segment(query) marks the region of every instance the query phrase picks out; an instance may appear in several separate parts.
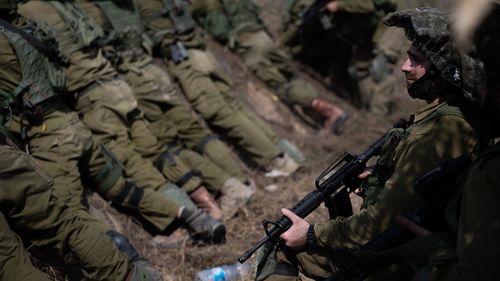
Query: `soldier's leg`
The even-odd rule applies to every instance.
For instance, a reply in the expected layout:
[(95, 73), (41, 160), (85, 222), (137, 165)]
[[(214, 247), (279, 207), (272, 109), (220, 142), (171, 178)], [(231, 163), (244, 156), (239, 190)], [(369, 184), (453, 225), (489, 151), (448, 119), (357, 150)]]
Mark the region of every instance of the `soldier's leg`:
[(41, 170), (29, 156), (19, 151), (2, 149), (2, 159), (5, 159), (0, 164), (0, 173), (9, 175), (9, 177), (0, 177), (0, 181), (4, 190), (1, 200), (9, 202), (9, 206), (17, 206), (9, 211), (11, 221), (22, 234), (24, 238), (33, 242), (35, 246), (48, 246), (56, 249), (59, 255), (63, 257), (66, 262), (77, 262), (94, 280), (112, 280), (123, 281), (129, 270), (129, 263), (126, 258), (116, 247), (109, 238), (100, 230), (109, 228), (102, 226), (97, 226), (98, 221), (94, 220), (89, 222), (86, 218), (80, 216), (81, 212), (66, 205), (52, 195), (52, 181), (49, 175)]
[(210, 161), (199, 154), (191, 150), (187, 149), (179, 149), (176, 153), (190, 168), (200, 172), (201, 173), (200, 177), (207, 188), (212, 192), (216, 194), (220, 191), (220, 189), (223, 185), (223, 184), (232, 176), (225, 171), (221, 169)]
[[(263, 30), (252, 32), (244, 32), (239, 35), (237, 43), (234, 50), (241, 55), (244, 61), (249, 67), (251, 71), (269, 87), (271, 88), (278, 98), (298, 114), (302, 116), (306, 115), (306, 120), (310, 120), (309, 111), (315, 111), (321, 115), (324, 119), (324, 132), (336, 131), (345, 120), (345, 115), (341, 109), (323, 100), (318, 98), (318, 94), (314, 87), (302, 79), (295, 78), (291, 66), (287, 61), (286, 55), (278, 49), (269, 35)], [(318, 106), (318, 102), (321, 102), (322, 107)], [(257, 124), (262, 125), (256, 120)]]
[(48, 281), (51, 280), (38, 269), (33, 266), (24, 248), (21, 240), (10, 228), (2, 213), (0, 213), (0, 280), (27, 281)]
[(232, 155), (228, 147), (215, 135), (210, 134), (201, 127), (191, 112), (186, 107), (176, 106), (165, 112), (164, 118), (175, 123), (178, 133), (178, 140), (188, 148), (196, 151), (211, 160), (211, 162), (230, 175), (238, 178), (243, 181), (247, 179), (247, 177), (241, 168), (240, 165)]
[(243, 60), (253, 73), (268, 86), (274, 89), (281, 84), (287, 83), (293, 74), (292, 70), (285, 60), (287, 60), (286, 55), (279, 50), (270, 37), (264, 30), (253, 32), (244, 32), (239, 35), (235, 49), (236, 52), (241, 55)]
[[(197, 66), (202, 64), (200, 60), (193, 62), (193, 56), (196, 58), (202, 58), (205, 56), (191, 52), (192, 55), (190, 59), (177, 65), (170, 63), (169, 67), (177, 78), (184, 90), (186, 96), (198, 113), (206, 120), (208, 124), (221, 131), (229, 137), (235, 139), (239, 146), (247, 152), (256, 163), (264, 167), (270, 164), (271, 160), (278, 156), (280, 153), (271, 140), (253, 124), (243, 112), (236, 110), (227, 103), (220, 91), (213, 81), (208, 70), (199, 69)], [(212, 63), (209, 59), (205, 59), (208, 63)]]
[[(141, 124), (140, 115), (137, 115), (137, 102), (134, 97), (129, 86), (124, 82), (120, 80), (113, 80), (101, 83), (93, 89), (78, 98), (76, 108), (80, 113), (82, 120), (92, 131), (93, 135), (99, 143), (104, 144), (118, 159), (125, 167), (125, 175), (127, 180), (132, 182), (141, 188), (147, 187), (157, 190), (164, 184), (165, 180), (163, 176), (156, 170), (151, 161), (146, 160), (137, 151), (150, 155), (155, 155), (148, 146), (153, 146), (158, 145), (155, 137), (149, 132), (145, 123)], [(137, 141), (138, 145), (132, 141)]]
[[(168, 73), (156, 65), (151, 64), (141, 69), (142, 75), (136, 76), (133, 72), (126, 75), (127, 81), (134, 81), (130, 85), (134, 91), (134, 95), (138, 98), (139, 105), (144, 111), (146, 117), (150, 122), (153, 132), (163, 144), (175, 143), (176, 140), (190, 148), (199, 152), (206, 156), (216, 164), (231, 175), (239, 177), (243, 179), (245, 176), (236, 161), (231, 156), (226, 146), (218, 140), (215, 140), (206, 129), (201, 126), (195, 115), (183, 101), (183, 97), (178, 96), (183, 94), (173, 83)], [(162, 100), (157, 96), (166, 97)], [(151, 85), (148, 87), (141, 85)]]

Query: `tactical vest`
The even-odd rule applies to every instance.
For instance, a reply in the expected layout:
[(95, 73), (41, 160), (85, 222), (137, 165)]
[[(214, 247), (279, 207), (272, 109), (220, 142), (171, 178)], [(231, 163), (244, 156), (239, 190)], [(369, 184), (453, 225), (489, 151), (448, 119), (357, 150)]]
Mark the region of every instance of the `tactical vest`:
[(129, 9), (121, 8), (111, 1), (97, 1), (95, 3), (103, 13), (111, 24), (112, 30), (105, 41), (112, 42), (116, 55), (121, 58), (119, 65), (114, 65), (120, 70), (126, 71), (130, 70), (129, 62), (134, 61), (134, 67), (141, 67), (152, 62), (150, 55), (153, 43), (146, 33), (138, 11), (134, 5), (133, 9)]
[[(21, 81), (14, 91), (9, 93), (0, 90), (0, 102), (2, 106), (2, 110), (16, 113), (41, 114), (47, 113), (57, 106), (53, 103), (47, 101), (57, 96), (57, 92), (65, 90), (67, 86), (67, 80), (62, 70), (58, 68), (46, 58), (47, 57), (35, 48), (20, 34), (5, 30), (1, 30), (13, 47), (16, 53), (21, 70)], [(33, 35), (37, 38), (46, 38), (47, 34), (32, 23), (21, 29), (26, 32)]]
[(91, 46), (100, 38), (104, 36), (103, 30), (90, 18), (73, 3), (71, 2), (64, 2), (50, 1), (51, 6), (53, 7), (64, 20), (66, 24), (63, 29), (57, 31), (57, 39), (62, 52), (68, 57), (77, 51), (81, 50), (83, 48)]

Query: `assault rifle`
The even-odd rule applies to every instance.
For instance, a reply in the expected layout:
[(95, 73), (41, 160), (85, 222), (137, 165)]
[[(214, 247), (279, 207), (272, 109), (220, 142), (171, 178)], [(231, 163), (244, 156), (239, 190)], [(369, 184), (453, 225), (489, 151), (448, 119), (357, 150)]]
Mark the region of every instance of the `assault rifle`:
[[(358, 180), (358, 175), (364, 171), (368, 160), (374, 156), (378, 155), (385, 142), (388, 132), (381, 137), (360, 155), (353, 155), (346, 152), (316, 178), (315, 183), (317, 189), (309, 193), (296, 204), (291, 210), (294, 213), (299, 217), (304, 218), (318, 208), (322, 202), (327, 202), (332, 198), (334, 198), (340, 194), (347, 194), (357, 188), (356, 183)], [(280, 235), (290, 228), (293, 223), (285, 215), (275, 222), (264, 220), (263, 224), (266, 236), (237, 259), (240, 263), (244, 263), (252, 254), (269, 241), (276, 243)], [(404, 128), (406, 124), (406, 120), (400, 120), (393, 128)]]
[[(408, 219), (428, 229), (435, 231), (442, 231), (446, 223), (443, 215), (450, 199), (460, 191), (460, 178), (456, 176), (463, 174), (470, 163), (470, 158), (463, 156), (451, 160), (425, 174), (416, 181), (414, 186), (417, 192), (424, 202), (421, 208), (407, 216)], [(415, 235), (403, 226), (395, 224), (390, 227), (378, 235), (367, 243), (356, 249), (334, 249), (334, 255), (337, 255), (339, 270), (329, 277), (326, 281), (345, 281), (352, 280), (361, 281), (376, 273), (382, 268), (398, 262), (399, 258), (393, 254), (389, 253), (372, 261), (373, 264), (368, 264), (360, 258), (364, 253), (381, 253), (393, 249), (414, 239)]]

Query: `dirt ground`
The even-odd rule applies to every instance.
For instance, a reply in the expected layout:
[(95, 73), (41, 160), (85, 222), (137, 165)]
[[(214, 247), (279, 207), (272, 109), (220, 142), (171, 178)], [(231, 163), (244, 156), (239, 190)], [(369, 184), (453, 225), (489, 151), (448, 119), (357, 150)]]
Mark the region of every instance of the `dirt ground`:
[[(169, 249), (161, 249), (154, 245), (149, 234), (128, 217), (120, 214), (95, 195), (91, 199), (93, 212), (117, 229), (129, 237), (133, 245), (154, 265), (160, 269), (166, 280), (179, 281), (192, 280), (196, 272), (219, 265), (235, 263), (238, 256), (264, 236), (264, 232), (261, 223), (265, 219), (275, 220), (280, 217), (280, 208), (285, 207), (290, 208), (303, 196), (314, 189), (314, 178), (344, 152), (360, 153), (387, 130), (401, 117), (406, 117), (416, 106), (409, 99), (404, 88), (393, 95), (400, 109), (390, 116), (382, 118), (367, 112), (357, 110), (325, 89), (320, 83), (306, 75), (303, 66), (294, 64), (298, 73), (315, 85), (323, 98), (327, 99), (340, 106), (348, 112), (350, 117), (342, 135), (321, 137), (316, 129), (305, 124), (284, 105), (275, 99), (267, 88), (250, 75), (240, 60), (223, 47), (209, 41), (208, 48), (213, 51), (218, 59), (235, 80), (235, 93), (242, 99), (249, 109), (254, 111), (265, 120), (283, 137), (291, 141), (300, 147), (307, 158), (307, 162), (293, 177), (273, 180), (265, 177), (257, 172), (242, 165), (256, 181), (259, 187), (275, 184), (278, 186), (277, 190), (269, 192), (260, 187), (251, 202), (238, 216), (227, 224), (227, 241), (222, 245), (193, 245), (192, 241), (187, 241), (177, 248)], [(256, 2), (263, 7), (262, 16), (271, 34), (276, 35), (279, 30), (285, 1), (257, 0)], [(328, 217), (325, 207), (321, 207), (307, 219), (311, 222), (325, 221)], [(248, 275), (243, 280), (251, 280), (253, 275)], [(398, 70), (394, 74), (403, 77)], [(246, 262), (255, 262), (253, 258)]]

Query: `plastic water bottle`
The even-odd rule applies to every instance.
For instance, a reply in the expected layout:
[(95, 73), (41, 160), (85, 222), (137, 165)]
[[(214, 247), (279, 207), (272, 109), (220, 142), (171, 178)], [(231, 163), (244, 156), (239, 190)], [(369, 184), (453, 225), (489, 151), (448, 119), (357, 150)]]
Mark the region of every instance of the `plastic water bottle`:
[(246, 263), (243, 264), (237, 263), (229, 265), (223, 265), (216, 267), (204, 270), (197, 273), (194, 278), (194, 281), (237, 281), (240, 277), (245, 275), (249, 273), (251, 269), (251, 265)]

